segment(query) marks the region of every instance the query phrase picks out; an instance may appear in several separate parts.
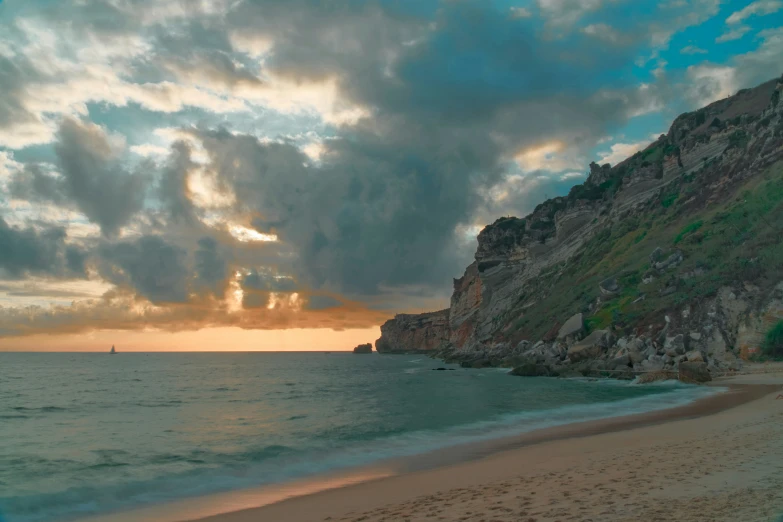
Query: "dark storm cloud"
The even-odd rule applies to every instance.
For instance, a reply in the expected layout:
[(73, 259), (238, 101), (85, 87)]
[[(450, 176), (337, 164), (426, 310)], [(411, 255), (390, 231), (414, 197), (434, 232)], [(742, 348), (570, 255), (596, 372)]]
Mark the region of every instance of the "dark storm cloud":
[(66, 232), (62, 227), (49, 227), (39, 231), (31, 227), (24, 228), (11, 226), (0, 216), (0, 278), (18, 279), (30, 275), (36, 275), (79, 278), (85, 277), (85, 270), (86, 253), (76, 246), (65, 244)]
[(222, 297), (225, 291), (227, 285), (228, 267), (226, 260), (220, 252), (218, 242), (209, 237), (204, 237), (198, 240), (198, 247), (194, 253), (196, 279), (197, 286), (205, 289), (218, 297)]
[(187, 265), (186, 251), (167, 242), (159, 236), (144, 236), (136, 240), (113, 243), (106, 243), (99, 248), (100, 259), (99, 270), (104, 279), (124, 288), (132, 288), (140, 295), (155, 303), (168, 303), (185, 302), (188, 297), (188, 281), (190, 272)]
[(26, 58), (22, 57), (9, 58), (0, 54), (0, 103), (0, 128), (8, 127), (13, 124), (17, 125), (35, 121), (35, 117), (27, 111), (22, 102), (26, 85), (30, 82), (40, 80), (41, 76), (29, 62)]
[(16, 199), (25, 200), (33, 202), (43, 202), (47, 201), (62, 205), (67, 203), (67, 199), (64, 193), (63, 180), (45, 172), (40, 165), (34, 164), (25, 164), (24, 167), (13, 175), (9, 184), (9, 190), (11, 195)]
[(187, 177), (189, 170), (195, 165), (192, 161), (190, 148), (183, 142), (177, 142), (172, 145), (170, 156), (160, 175), (159, 196), (161, 201), (174, 222), (183, 221), (187, 224), (192, 224), (196, 222), (196, 218), (194, 206), (191, 200), (188, 196)]
[(196, 20), (177, 26), (158, 27), (154, 32), (155, 50), (153, 57), (145, 57), (145, 61), (157, 62), (159, 66), (186, 81), (194, 77), (202, 77), (212, 82), (228, 87), (234, 87), (241, 84), (251, 85), (261, 85), (261, 81), (254, 73), (238, 61), (226, 30), (218, 21)]
[(104, 235), (113, 236), (143, 207), (146, 183), (149, 179), (142, 170), (131, 172), (126, 169), (118, 159), (105, 133), (98, 126), (67, 118), (61, 123), (55, 148), (63, 178), (63, 188), (68, 198), (93, 222), (99, 225)]
[(314, 310), (324, 310), (338, 307), (342, 305), (341, 301), (329, 296), (323, 295), (314, 295), (309, 297), (306, 306), (307, 309)]
[(283, 276), (252, 270), (243, 277), (241, 282), (243, 289), (247, 289), (267, 291), (278, 292), (291, 292), (296, 291), (297, 286), (293, 279), (289, 277)]

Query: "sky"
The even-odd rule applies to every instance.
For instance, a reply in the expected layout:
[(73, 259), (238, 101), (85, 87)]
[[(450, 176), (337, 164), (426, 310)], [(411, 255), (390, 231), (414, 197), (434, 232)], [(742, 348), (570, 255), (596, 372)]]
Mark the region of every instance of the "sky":
[(781, 75), (783, 71), (783, 0), (440, 0), (3, 0), (0, 11), (0, 350), (106, 350), (113, 343), (121, 350), (344, 350), (379, 337), (379, 325), (397, 313), (446, 308), (453, 281), (471, 261), (480, 229), (502, 215), (524, 216), (546, 198), (562, 195), (586, 177), (590, 161), (615, 164), (667, 131), (677, 115)]

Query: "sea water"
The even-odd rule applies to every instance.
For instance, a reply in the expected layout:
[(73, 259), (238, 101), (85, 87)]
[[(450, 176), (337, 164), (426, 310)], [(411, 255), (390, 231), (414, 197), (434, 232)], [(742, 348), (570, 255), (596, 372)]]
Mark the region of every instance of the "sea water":
[[(205, 494), (280, 482), (388, 458), (411, 455), (465, 442), (503, 436), (571, 422), (650, 411), (685, 404), (716, 390), (675, 384), (641, 386), (623, 382), (513, 377), (498, 369), (460, 369), (422, 356), (307, 352), (293, 353), (168, 353), (162, 354), (0, 353), (0, 517), (9, 522), (59, 521)], [(455, 371), (432, 371), (445, 366)]]

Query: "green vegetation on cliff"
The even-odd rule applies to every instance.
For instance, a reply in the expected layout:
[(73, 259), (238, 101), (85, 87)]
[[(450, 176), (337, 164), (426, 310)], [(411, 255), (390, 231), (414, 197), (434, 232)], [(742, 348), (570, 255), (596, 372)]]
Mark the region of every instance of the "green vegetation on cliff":
[[(713, 296), (719, 288), (737, 282), (751, 282), (761, 287), (783, 280), (783, 243), (779, 240), (783, 229), (783, 163), (779, 162), (717, 198), (704, 196), (704, 184), (708, 181), (698, 176), (684, 176), (670, 184), (655, 202), (634, 217), (623, 219), (597, 232), (573, 258), (541, 275), (520, 297), (519, 307), (535, 302), (505, 333), (509, 339), (540, 339), (558, 322), (578, 311), (586, 313), (588, 329), (611, 328), (630, 333), (635, 328), (649, 322), (658, 312), (673, 309), (687, 302)], [(659, 263), (675, 255), (673, 266), (656, 270), (650, 256), (657, 248), (661, 249)], [(600, 292), (599, 282), (611, 277), (616, 279), (619, 289), (613, 293)]]

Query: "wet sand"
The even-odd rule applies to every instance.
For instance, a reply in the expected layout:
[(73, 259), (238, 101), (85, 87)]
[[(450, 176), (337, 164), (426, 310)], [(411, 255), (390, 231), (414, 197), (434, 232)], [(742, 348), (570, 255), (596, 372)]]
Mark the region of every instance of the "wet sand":
[[(313, 482), (288, 485), (284, 493), (268, 498), (269, 490), (248, 491), (235, 511), (203, 517), (185, 517), (199, 522), (412, 521), (620, 521), (771, 521), (783, 513), (783, 400), (775, 398), (783, 392), (783, 373), (722, 378), (713, 384), (730, 387), (730, 391), (681, 407), (649, 413), (560, 426), (514, 437), (451, 448), (415, 458), (353, 472), (319, 492)], [(254, 504), (264, 506), (239, 509)]]

